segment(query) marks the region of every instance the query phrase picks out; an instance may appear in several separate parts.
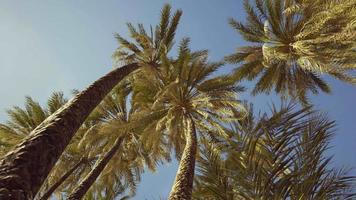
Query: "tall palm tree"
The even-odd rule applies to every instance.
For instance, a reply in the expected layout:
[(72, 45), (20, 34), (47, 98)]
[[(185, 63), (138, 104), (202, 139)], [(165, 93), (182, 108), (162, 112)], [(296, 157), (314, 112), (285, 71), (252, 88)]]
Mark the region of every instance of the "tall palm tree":
[(206, 51), (191, 52), (188, 47), (189, 39), (184, 39), (181, 43), (177, 59), (172, 59), (162, 56), (162, 63), (156, 72), (150, 75), (147, 73), (139, 77), (135, 77), (133, 99), (136, 105), (143, 110), (146, 108), (152, 111), (151, 115), (158, 116), (158, 119), (146, 128), (143, 141), (147, 141), (145, 145), (149, 149), (154, 148), (160, 142), (160, 138), (164, 138), (170, 147), (175, 149), (176, 154), (180, 162), (177, 174), (168, 199), (190, 199), (191, 197), (195, 166), (195, 160), (198, 146), (197, 141), (199, 132), (204, 137), (214, 137), (214, 135), (210, 135), (212, 129), (217, 130), (217, 134), (224, 135), (224, 131), (221, 127), (220, 122), (227, 122), (235, 120), (232, 109), (241, 105), (236, 96), (236, 92), (241, 91), (241, 87), (237, 86), (234, 81), (230, 79), (226, 76), (212, 77), (213, 73), (221, 67), (223, 63), (210, 63), (206, 60), (208, 55)]
[[(112, 188), (118, 185), (126, 185), (130, 188), (130, 192), (129, 196), (134, 196), (136, 188), (136, 183), (140, 180), (140, 176), (143, 171), (146, 163), (148, 168), (154, 170), (156, 163), (162, 162), (169, 159), (169, 153), (163, 149), (157, 154), (146, 154), (147, 152), (142, 149), (140, 138), (141, 127), (145, 127), (144, 121), (140, 119), (141, 113), (135, 112), (135, 108), (129, 105), (129, 96), (131, 93), (131, 87), (128, 81), (124, 81), (119, 84), (103, 101), (94, 111), (91, 115), (88, 120), (92, 121), (95, 127), (92, 132), (87, 132), (80, 143), (88, 151), (95, 151), (89, 154), (102, 154), (102, 158), (98, 160), (95, 166), (72, 191), (69, 195), (67, 199), (81, 199), (93, 184), (92, 194), (96, 195), (106, 192), (106, 199), (115, 198), (115, 192)], [(97, 184), (93, 185), (96, 179), (99, 179)]]
[(289, 96), (302, 102), (305, 106), (308, 102), (307, 95), (308, 91), (316, 94), (320, 91), (330, 93), (330, 86), (322, 79), (321, 75), (326, 74), (349, 83), (356, 84), (356, 79), (352, 75), (356, 68), (356, 54), (355, 50), (356, 28), (355, 22), (356, 10), (356, 1), (320, 0), (313, 1), (307, 0), (254, 0), (254, 5), (249, 4), (249, 0), (244, 0), (244, 5), (247, 16), (247, 20), (243, 23), (230, 19), (231, 26), (238, 31), (245, 40), (251, 44), (238, 48), (236, 52), (225, 59), (229, 62), (234, 64), (243, 63), (233, 71), (235, 78), (252, 80), (259, 78), (251, 94), (264, 92), (268, 93), (273, 90), (284, 97)]
[(356, 182), (356, 177), (348, 175), (347, 171), (331, 168), (331, 158), (324, 155), (329, 147), (329, 141), (334, 132), (334, 123), (326, 118), (323, 114), (311, 111), (310, 108), (296, 109), (291, 103), (279, 109), (273, 108), (271, 116), (264, 114), (259, 118), (254, 118), (252, 108), (249, 117), (231, 125), (228, 131), (231, 135), (231, 139), (213, 143), (208, 140), (203, 141), (204, 147), (198, 162), (199, 169), (194, 192), (195, 199), (224, 199), (228, 200), (239, 199), (289, 199), (293, 200), (306, 199), (322, 200), (327, 199), (354, 199), (356, 194), (353, 190)]
[[(129, 51), (119, 49), (114, 56), (122, 59), (125, 58), (125, 65), (115, 69), (95, 82), (86, 89), (77, 95), (65, 105), (33, 130), (25, 140), (19, 144), (0, 161), (0, 198), (9, 199), (32, 199), (36, 194), (49, 173), (72, 138), (75, 133), (91, 112), (112, 89), (121, 80), (129, 74), (142, 66), (157, 66), (160, 52), (169, 50), (173, 43), (175, 33), (182, 11), (177, 11), (171, 18), (170, 13), (170, 6), (166, 5), (163, 9), (160, 23), (155, 30), (155, 34), (152, 33), (150, 37), (143, 31), (143, 27), (140, 28), (140, 34), (134, 37), (139, 46), (129, 42), (121, 37), (117, 36), (122, 48), (126, 49)], [(128, 52), (134, 52), (130, 55)]]

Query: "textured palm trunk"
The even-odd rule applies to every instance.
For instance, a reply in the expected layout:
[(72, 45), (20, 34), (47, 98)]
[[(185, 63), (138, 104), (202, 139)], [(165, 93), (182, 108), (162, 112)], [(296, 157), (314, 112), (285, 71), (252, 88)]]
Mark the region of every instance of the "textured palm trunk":
[(60, 109), (49, 117), (36, 128), (23, 142), (18, 145), (0, 161), (0, 199), (8, 199), (17, 200), (32, 199), (36, 194), (51, 170), (77, 130), (91, 112), (112, 89), (121, 80), (130, 73), (140, 67), (136, 64), (130, 64), (114, 70), (98, 80), (67, 103)]
[(68, 200), (78, 200), (83, 198), (83, 197), (92, 185), (96, 180), (100, 174), (104, 169), (108, 163), (115, 154), (119, 148), (123, 140), (123, 137), (119, 137), (115, 142), (113, 146), (104, 156), (98, 163), (89, 173), (79, 185), (79, 186), (74, 189), (71, 193), (68, 198)]
[(195, 163), (197, 150), (197, 140), (195, 127), (194, 123), (192, 119), (189, 119), (187, 125), (188, 131), (186, 135), (186, 142), (185, 146), (179, 166), (177, 174), (172, 188), (168, 200), (190, 200), (192, 195), (193, 183), (195, 167)]
[(83, 164), (84, 164), (86, 160), (82, 158), (81, 160), (80, 160), (70, 169), (57, 181), (45, 192), (40, 199), (41, 200), (47, 200), (53, 193), (68, 177), (77, 169)]

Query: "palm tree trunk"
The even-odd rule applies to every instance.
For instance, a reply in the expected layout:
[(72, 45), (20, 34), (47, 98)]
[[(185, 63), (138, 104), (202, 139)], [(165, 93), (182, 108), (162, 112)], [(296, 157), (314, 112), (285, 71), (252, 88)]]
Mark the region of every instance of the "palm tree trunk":
[(187, 128), (188, 132), (186, 134), (186, 143), (179, 166), (177, 174), (172, 188), (168, 200), (190, 200), (192, 194), (194, 174), (195, 168), (195, 164), (197, 149), (197, 140), (195, 126), (194, 121), (190, 118), (187, 123)]
[(40, 199), (41, 200), (47, 200), (52, 194), (67, 178), (78, 168), (83, 164), (84, 164), (86, 160), (83, 158), (80, 160), (70, 169), (55, 183), (50, 187)]
[(77, 130), (91, 112), (112, 89), (117, 83), (130, 73), (140, 67), (136, 64), (130, 64), (114, 70), (98, 80), (67, 103), (38, 126), (23, 142), (19, 144), (0, 161), (0, 199), (8, 199), (19, 200), (32, 199), (36, 194), (51, 170)]
[(117, 138), (113, 146), (104, 156), (98, 163), (89, 173), (79, 185), (79, 186), (74, 189), (71, 193), (68, 198), (68, 200), (77, 200), (82, 199), (83, 195), (84, 196), (91, 186), (95, 181), (111, 159), (115, 154), (119, 148), (123, 140), (123, 137)]

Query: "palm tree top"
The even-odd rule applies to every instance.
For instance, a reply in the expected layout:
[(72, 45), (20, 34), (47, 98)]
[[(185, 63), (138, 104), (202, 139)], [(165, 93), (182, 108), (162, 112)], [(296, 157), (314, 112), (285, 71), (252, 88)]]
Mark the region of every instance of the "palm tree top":
[(356, 68), (355, 45), (356, 30), (354, 21), (356, 10), (354, 1), (347, 1), (347, 3), (337, 3), (337, 0), (298, 1), (286, 0), (254, 0), (253, 6), (249, 0), (244, 0), (244, 5), (247, 16), (245, 23), (230, 19), (231, 26), (238, 31), (245, 40), (250, 42), (249, 46), (238, 48), (236, 52), (225, 59), (234, 64), (242, 63), (235, 71), (234, 78), (251, 80), (259, 78), (251, 94), (264, 92), (268, 93), (273, 90), (284, 97), (289, 96), (300, 101), (306, 105), (308, 101), (307, 92), (316, 94), (320, 91), (330, 93), (330, 87), (320, 76), (326, 74), (349, 83), (355, 84), (356, 80), (353, 74)]
[(127, 40), (118, 34), (116, 32), (115, 37), (119, 44), (119, 46), (113, 55), (113, 59), (118, 62), (131, 63), (139, 63), (143, 65), (157, 65), (160, 61), (160, 57), (162, 53), (168, 53), (171, 49), (173, 47), (175, 34), (182, 14), (182, 10), (178, 10), (171, 14), (171, 6), (167, 3), (163, 8), (161, 12), (160, 22), (154, 27), (151, 26), (149, 32), (144, 28), (143, 24), (138, 24), (137, 28), (130, 23), (126, 23), (129, 31), (130, 35), (134, 42)]
[(145, 129), (148, 145), (154, 147), (157, 143), (152, 138), (165, 138), (170, 147), (174, 147), (179, 158), (185, 139), (184, 135), (185, 131), (184, 125), (186, 120), (193, 120), (198, 131), (201, 130), (202, 134), (209, 134), (209, 129), (214, 128), (222, 131), (220, 123), (235, 120), (232, 116), (236, 108), (240, 108), (239, 112), (244, 111), (237, 99), (236, 93), (244, 89), (226, 75), (214, 76), (214, 73), (224, 64), (220, 62), (208, 62), (208, 52), (204, 50), (200, 51), (191, 51), (189, 48), (189, 39), (185, 38), (180, 42), (177, 58), (170, 58), (166, 55), (161, 56), (161, 64), (157, 71), (151, 74), (145, 73), (138, 74), (133, 80), (133, 97), (134, 107), (140, 108), (142, 112), (146, 112), (153, 123)]

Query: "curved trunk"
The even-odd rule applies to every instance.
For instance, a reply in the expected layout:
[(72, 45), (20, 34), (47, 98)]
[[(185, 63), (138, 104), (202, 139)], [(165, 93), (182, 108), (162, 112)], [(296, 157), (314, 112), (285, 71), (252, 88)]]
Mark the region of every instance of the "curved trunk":
[(192, 194), (194, 174), (197, 149), (197, 140), (195, 127), (194, 123), (192, 119), (189, 119), (187, 126), (187, 130), (190, 130), (186, 134), (186, 142), (176, 177), (168, 199), (171, 200), (190, 200)]
[(32, 199), (36, 194), (51, 170), (77, 130), (91, 112), (112, 89), (117, 83), (130, 73), (140, 67), (136, 64), (130, 64), (114, 70), (98, 80), (67, 103), (60, 109), (50, 116), (35, 129), (31, 133), (23, 142), (18, 145), (0, 161), (0, 199), (11, 199), (15, 200)]
[(68, 177), (78, 168), (83, 164), (85, 163), (85, 159), (81, 158), (83, 159), (80, 160), (69, 170), (57, 181), (50, 187), (40, 199), (41, 200), (47, 200), (53, 193)]
[(115, 154), (119, 148), (123, 140), (123, 137), (117, 138), (113, 146), (104, 156), (98, 163), (89, 173), (79, 185), (79, 186), (74, 189), (71, 193), (68, 198), (68, 200), (78, 200), (82, 198), (84, 196), (91, 186), (95, 181), (111, 159)]

